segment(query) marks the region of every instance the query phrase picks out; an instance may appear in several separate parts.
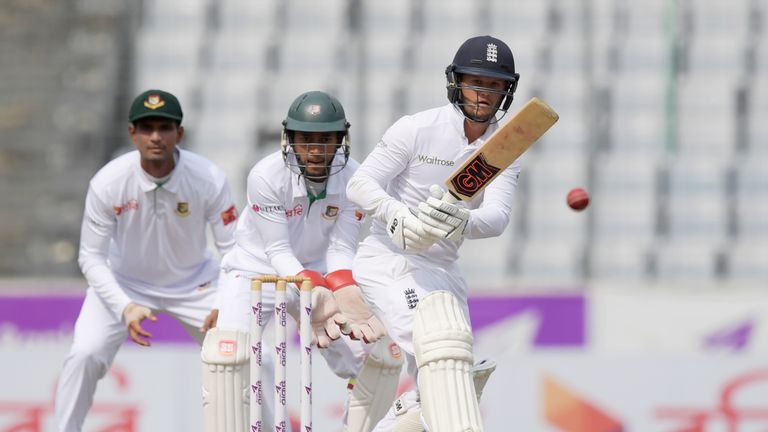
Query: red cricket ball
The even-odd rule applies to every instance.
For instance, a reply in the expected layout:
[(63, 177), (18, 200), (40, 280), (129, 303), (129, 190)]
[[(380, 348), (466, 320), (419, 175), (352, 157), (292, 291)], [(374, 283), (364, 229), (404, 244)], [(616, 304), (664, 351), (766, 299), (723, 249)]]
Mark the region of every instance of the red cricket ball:
[(576, 211), (580, 211), (584, 209), (588, 206), (590, 199), (588, 194), (585, 189), (579, 188), (574, 188), (568, 193), (567, 198), (567, 203), (569, 207)]

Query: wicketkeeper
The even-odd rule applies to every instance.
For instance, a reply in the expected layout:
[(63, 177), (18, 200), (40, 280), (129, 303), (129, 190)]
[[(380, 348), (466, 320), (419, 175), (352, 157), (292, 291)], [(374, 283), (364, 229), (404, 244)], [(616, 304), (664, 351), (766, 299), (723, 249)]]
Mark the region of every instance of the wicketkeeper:
[[(349, 126), (343, 107), (337, 99), (323, 92), (314, 91), (302, 94), (294, 100), (283, 123), (281, 149), (258, 162), (248, 176), (247, 193), (248, 203), (239, 220), (235, 236), (236, 246), (223, 258), (217, 311), (211, 314), (211, 326), (215, 320), (216, 327), (208, 331), (203, 347), (205, 430), (209, 432), (243, 432), (248, 430), (250, 287), (250, 278), (260, 274), (299, 275), (312, 279), (314, 287), (312, 292), (313, 310), (311, 317), (314, 338), (330, 368), (341, 378), (357, 378), (349, 399), (346, 429), (351, 432), (369, 431), (386, 412), (394, 399), (402, 361), (396, 346), (386, 337), (384, 327), (367, 306), (352, 275), (352, 261), (357, 247), (363, 215), (346, 197), (346, 186), (359, 164), (350, 157)], [(264, 397), (262, 431), (274, 430), (274, 397)], [(262, 388), (272, 389), (274, 365), (271, 354), (263, 357)], [(264, 284), (262, 314), (270, 318), (274, 309), (274, 285)], [(288, 293), (288, 313), (298, 318), (298, 291), (292, 286)], [(219, 351), (219, 341), (237, 341), (236, 353)], [(231, 395), (214, 394), (222, 388), (232, 388)], [(232, 401), (224, 406), (218, 405), (221, 400)], [(342, 331), (351, 337), (341, 338)]]

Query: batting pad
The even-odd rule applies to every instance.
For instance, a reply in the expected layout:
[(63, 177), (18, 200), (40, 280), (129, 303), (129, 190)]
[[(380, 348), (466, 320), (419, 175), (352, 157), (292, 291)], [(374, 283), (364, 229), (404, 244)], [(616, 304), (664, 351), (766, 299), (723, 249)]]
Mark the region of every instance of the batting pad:
[(242, 432), (249, 429), (249, 334), (243, 331), (214, 328), (206, 333), (201, 353), (203, 377), (203, 406), (204, 432)]
[[(400, 397), (395, 402), (393, 406), (396, 417), (396, 423), (393, 432), (426, 432), (425, 428), (422, 424), (421, 408), (418, 399), (413, 406), (408, 406), (408, 402), (404, 397)], [(482, 392), (490, 376), (496, 370), (496, 363), (491, 360), (482, 360), (474, 365), (472, 372), (473, 381), (478, 402), (480, 401)]]
[(419, 302), (414, 319), (413, 338), (414, 352), (418, 369), (418, 386), (420, 394), (422, 414), (430, 432), (479, 432), (483, 430), (481, 417), (474, 387), (472, 374), (473, 356), (472, 351), (473, 339), (469, 325), (455, 297), (446, 291), (436, 291), (426, 296)]
[(399, 348), (388, 335), (376, 342), (356, 378), (350, 396), (345, 432), (370, 432), (387, 412), (395, 398), (401, 369), (403, 364), (403, 356)]

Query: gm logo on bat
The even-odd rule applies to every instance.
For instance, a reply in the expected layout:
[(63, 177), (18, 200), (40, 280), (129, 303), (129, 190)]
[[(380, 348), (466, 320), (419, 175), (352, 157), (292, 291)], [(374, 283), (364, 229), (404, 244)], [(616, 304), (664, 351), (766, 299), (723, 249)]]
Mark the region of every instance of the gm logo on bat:
[(484, 154), (480, 153), (466, 164), (464, 168), (451, 179), (451, 183), (458, 193), (468, 197), (473, 197), (473, 195), (483, 188), (484, 185), (488, 183), (499, 173), (500, 169), (490, 164), (485, 158)]

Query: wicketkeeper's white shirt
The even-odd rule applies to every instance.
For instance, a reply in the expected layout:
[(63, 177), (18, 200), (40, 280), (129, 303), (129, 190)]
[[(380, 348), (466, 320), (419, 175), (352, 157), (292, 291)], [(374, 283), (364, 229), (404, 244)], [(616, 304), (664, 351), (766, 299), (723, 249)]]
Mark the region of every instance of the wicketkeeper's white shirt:
[(210, 161), (189, 151), (179, 150), (177, 164), (168, 180), (160, 187), (141, 169), (139, 151), (129, 152), (108, 163), (91, 180), (87, 194), (81, 236), (79, 263), (85, 277), (113, 313), (118, 317), (131, 300), (123, 289), (129, 289), (140, 294), (170, 299), (187, 296), (190, 288), (218, 280), (219, 265), (207, 248), (206, 225), (211, 226), (217, 248), (224, 254), (234, 243), (233, 235), (237, 216), (224, 172)]
[(310, 202), (303, 176), (293, 173), (284, 164), (282, 153), (278, 151), (264, 158), (253, 167), (248, 176), (247, 195), (248, 203), (241, 213), (235, 234), (236, 245), (222, 260), (223, 271), (237, 270), (252, 273), (276, 273), (282, 276), (293, 276), (305, 269), (309, 269), (323, 273), (350, 268), (356, 251), (363, 214), (346, 197), (346, 184), (359, 166), (357, 162), (350, 158), (345, 168), (336, 174), (329, 177), (324, 198)]
[[(491, 124), (485, 134), (472, 143), (468, 142), (463, 130), (464, 118), (452, 104), (403, 117), (391, 126), (351, 179), (347, 188), (348, 197), (367, 213), (374, 216), (371, 233), (361, 246), (361, 250), (368, 244), (387, 248), (394, 252), (403, 252), (393, 245), (386, 232), (385, 227), (396, 200), (414, 209), (429, 197), (429, 187), (435, 183), (446, 189), (445, 181), (497, 128), (498, 124)], [(520, 169), (519, 162), (515, 162), (501, 173), (481, 194), (468, 203), (460, 203), (471, 210), (471, 217), (465, 232), (465, 238), (472, 239), (499, 236), (508, 224), (514, 201), (514, 194)], [(419, 255), (431, 262), (439, 264), (451, 264), (458, 258), (458, 244), (444, 239), (423, 253), (405, 255)]]
[[(305, 269), (324, 273), (351, 268), (357, 247), (363, 215), (346, 197), (346, 184), (360, 164), (350, 158), (342, 171), (329, 177), (324, 197), (310, 201), (304, 179), (286, 167), (282, 154), (278, 151), (263, 158), (250, 171), (247, 182), (247, 205), (241, 212), (235, 233), (236, 245), (222, 258), (222, 269), (216, 302), (219, 312), (217, 324), (218, 328), (248, 331), (252, 313), (250, 306), (250, 278), (259, 274), (295, 275)], [(319, 350), (331, 369), (342, 378), (354, 376), (360, 368), (369, 348), (362, 343), (344, 337), (331, 343), (330, 348)], [(262, 311), (268, 317), (265, 322), (269, 321), (275, 306), (274, 284), (265, 284), (262, 293)], [(286, 309), (297, 320), (299, 309), (297, 289), (288, 289)], [(263, 415), (270, 419), (272, 408), (265, 408)], [(265, 382), (270, 382), (271, 378), (268, 373)], [(336, 160), (344, 156), (337, 152)]]

